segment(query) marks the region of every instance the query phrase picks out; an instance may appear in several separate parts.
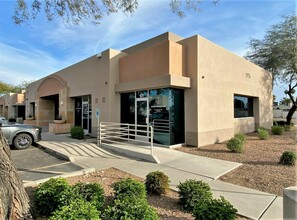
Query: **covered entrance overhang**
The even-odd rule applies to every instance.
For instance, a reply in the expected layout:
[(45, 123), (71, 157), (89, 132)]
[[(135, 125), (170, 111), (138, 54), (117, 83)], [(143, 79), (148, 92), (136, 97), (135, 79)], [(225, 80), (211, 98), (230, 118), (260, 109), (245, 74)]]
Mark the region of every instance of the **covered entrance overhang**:
[(142, 79), (126, 82), (122, 82), (118, 84), (117, 83), (115, 88), (116, 92), (118, 92), (122, 93), (127, 92), (141, 90), (155, 88), (162, 88), (171, 87), (175, 88), (186, 89), (191, 88), (191, 81), (189, 77), (188, 77), (173, 75), (168, 74), (168, 75), (157, 76), (148, 78)]
[(68, 108), (70, 100), (68, 96), (68, 88), (65, 81), (61, 77), (54, 75), (45, 78), (40, 84), (36, 91), (35, 96), (35, 102), (33, 106), (29, 106), (36, 109), (28, 109), (28, 113), (34, 112), (35, 124), (41, 126), (48, 126), (49, 124), (54, 122), (54, 120), (61, 119), (70, 123), (73, 117), (73, 110)]

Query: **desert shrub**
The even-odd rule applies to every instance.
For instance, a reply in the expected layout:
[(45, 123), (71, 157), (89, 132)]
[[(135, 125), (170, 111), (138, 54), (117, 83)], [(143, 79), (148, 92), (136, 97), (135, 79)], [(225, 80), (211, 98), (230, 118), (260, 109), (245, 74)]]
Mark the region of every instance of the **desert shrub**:
[(78, 183), (73, 186), (74, 189), (81, 198), (88, 202), (89, 202), (97, 208), (97, 210), (102, 210), (104, 205), (105, 200), (104, 191), (101, 185), (100, 185), (96, 183)]
[(145, 184), (147, 193), (158, 195), (165, 194), (169, 189), (169, 179), (167, 175), (160, 171), (153, 171), (155, 172), (150, 172), (146, 177)]
[(257, 131), (258, 135), (260, 139), (264, 139), (265, 140), (269, 138), (269, 134), (267, 130), (262, 128), (258, 128)]
[(233, 138), (230, 139), (227, 143), (227, 147), (230, 151), (238, 153), (241, 153), (243, 150), (243, 141), (242, 143), (241, 139), (233, 137)]
[(53, 179), (53, 178), (39, 185), (36, 190), (34, 195), (35, 197), (35, 207), (37, 211), (40, 215), (46, 216), (50, 216), (55, 210), (65, 205), (69, 204), (71, 200), (75, 197), (74, 193), (71, 187), (65, 179), (61, 178), (57, 178)]
[(296, 153), (292, 151), (285, 151), (282, 155), (280, 159), (280, 163), (284, 165), (294, 165), (296, 160)]
[(126, 178), (114, 184), (114, 189), (115, 197), (116, 199), (124, 197), (136, 197), (142, 199), (146, 199), (146, 192), (145, 185), (142, 183), (136, 180), (130, 178)]
[(75, 199), (69, 203), (69, 205), (64, 206), (54, 212), (52, 216), (48, 219), (51, 220), (76, 220), (81, 219), (81, 220), (85, 219), (86, 220), (100, 220), (99, 215), (101, 214), (100, 213), (93, 204), (82, 199)]
[(149, 206), (147, 200), (143, 198), (131, 197), (127, 196), (119, 199), (115, 199), (111, 205), (107, 207), (104, 213), (104, 219), (113, 220), (125, 219), (128, 220), (158, 220), (160, 219), (156, 212), (153, 208)]
[(196, 220), (227, 220), (225, 219), (231, 220), (235, 220), (237, 211), (228, 201), (224, 199), (224, 197), (219, 198), (221, 199), (214, 199), (203, 201), (198, 202), (195, 206), (194, 209), (193, 214)]
[(82, 139), (84, 138), (84, 129), (82, 127), (78, 126), (75, 126), (71, 128), (70, 133), (72, 138), (81, 140)]
[(242, 143), (244, 143), (246, 139), (246, 135), (243, 133), (236, 133), (234, 136), (234, 138), (236, 138), (242, 141)]
[(211, 199), (212, 199), (212, 193), (208, 184), (201, 181), (191, 179), (181, 183), (176, 187), (178, 188), (179, 200), (180, 205), (186, 210), (189, 211), (193, 211), (194, 207), (197, 202), (206, 200)]
[(291, 129), (291, 125), (284, 125), (283, 127), (285, 131), (290, 131)]
[(272, 134), (277, 135), (282, 135), (284, 130), (282, 126), (276, 125), (274, 126), (272, 126), (271, 129)]

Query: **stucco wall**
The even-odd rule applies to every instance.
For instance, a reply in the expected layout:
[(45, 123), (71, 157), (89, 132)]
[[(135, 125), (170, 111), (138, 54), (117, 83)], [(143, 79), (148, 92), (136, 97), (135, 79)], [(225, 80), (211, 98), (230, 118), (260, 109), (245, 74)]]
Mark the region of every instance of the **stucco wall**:
[(185, 67), (184, 62), (185, 56), (183, 56), (183, 46), (174, 42), (170, 41), (165, 41), (155, 45), (136, 52), (128, 55), (120, 59), (120, 76), (119, 81), (121, 83), (159, 76), (171, 74), (172, 75), (183, 76), (185, 73)]
[[(250, 132), (254, 131), (256, 127), (260, 126), (269, 127), (272, 125), (272, 81), (270, 73), (246, 60), (228, 51), (198, 35), (198, 100), (199, 104), (198, 113), (198, 141), (200, 146), (229, 139), (236, 132)], [(254, 117), (242, 119), (234, 118), (234, 94), (237, 94), (254, 97)]]
[(184, 97), (185, 99), (185, 140), (187, 145), (198, 146), (198, 116), (199, 100), (197, 97), (198, 93), (197, 82), (197, 75), (198, 71), (197, 64), (198, 57), (197, 51), (198, 53), (197, 44), (197, 35), (177, 42), (185, 47), (184, 52), (184, 56), (186, 57), (185, 62), (185, 76), (191, 78), (191, 85), (190, 89), (185, 89)]
[[(95, 114), (98, 107), (100, 110), (101, 121), (120, 121), (120, 95), (115, 93), (115, 84), (118, 83), (119, 58), (125, 54), (115, 50), (107, 50), (101, 53), (101, 57), (93, 56), (48, 76), (29, 85), (27, 93), (27, 116), (29, 113), (29, 103), (35, 102), (36, 106), (36, 119), (38, 119), (38, 125), (46, 125), (53, 121), (53, 103), (42, 99), (41, 97), (57, 94), (59, 95), (59, 110), (61, 115), (66, 118), (67, 122), (74, 124), (74, 97), (78, 97), (82, 96), (91, 95), (92, 101), (92, 135), (97, 136), (97, 127), (98, 121)], [(55, 78), (60, 79), (63, 83), (59, 84)]]

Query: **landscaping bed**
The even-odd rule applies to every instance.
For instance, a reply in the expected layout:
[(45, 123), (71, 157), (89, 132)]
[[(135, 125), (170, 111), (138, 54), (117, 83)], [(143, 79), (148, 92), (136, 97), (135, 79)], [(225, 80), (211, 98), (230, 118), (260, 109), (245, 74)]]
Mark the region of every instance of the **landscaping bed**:
[(226, 146), (226, 143), (222, 143), (214, 144), (198, 148), (194, 147), (183, 147), (175, 149), (180, 151), (201, 156), (237, 162), (242, 163), (243, 165), (219, 178), (220, 180), (234, 184), (282, 196), (282, 192), (284, 188), (297, 185), (297, 175), (296, 177), (297, 164), (291, 166), (281, 165), (279, 162), (281, 156), (284, 151), (296, 151), (297, 145), (297, 130), (295, 126), (291, 131), (285, 131), (283, 135), (272, 135), (266, 140), (261, 140), (256, 132), (247, 134), (245, 143), (243, 153), (234, 153), (229, 151)]
[[(83, 175), (66, 178), (70, 185), (74, 185), (78, 182), (89, 183), (99, 183), (103, 187), (105, 196), (108, 204), (111, 202), (114, 195), (113, 188), (114, 183), (118, 182), (124, 178), (132, 178), (144, 182), (144, 179), (138, 177), (128, 173), (119, 170), (114, 168), (109, 168), (109, 169), (98, 171)], [(166, 195), (157, 196), (151, 195), (147, 196), (149, 204), (156, 209), (158, 214), (161, 219), (168, 220), (175, 220), (179, 219), (188, 220), (194, 220), (194, 217), (189, 213), (183, 211), (178, 203), (178, 193), (172, 190), (169, 190)], [(33, 204), (33, 195), (35, 189), (31, 187), (27, 187), (26, 189), (29, 195)], [(245, 220), (247, 219), (238, 215), (237, 220)], [(46, 219), (44, 218), (38, 218), (41, 219)]]

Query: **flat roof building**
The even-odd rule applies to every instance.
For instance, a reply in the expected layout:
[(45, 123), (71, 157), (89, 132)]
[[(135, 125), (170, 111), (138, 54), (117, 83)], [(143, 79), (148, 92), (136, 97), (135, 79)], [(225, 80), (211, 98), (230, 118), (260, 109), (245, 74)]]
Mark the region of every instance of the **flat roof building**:
[(93, 136), (97, 135), (97, 123), (96, 112), (100, 111), (100, 120), (107, 122), (121, 122), (121, 123), (162, 125), (163, 129), (154, 135), (154, 142), (165, 145), (185, 144), (195, 146), (201, 146), (227, 140), (237, 132), (253, 132), (259, 127), (271, 127), (273, 118), (272, 107), (273, 100), (272, 91), (272, 78), (271, 74), (258, 66), (234, 54), (198, 35), (187, 38), (183, 38), (168, 32), (161, 35), (120, 51), (112, 49), (106, 50), (30, 84), (26, 93), (26, 117), (33, 116), (34, 120), (29, 120), (25, 122), (41, 126), (47, 126), (60, 116), (65, 120), (67, 124), (81, 126)]

